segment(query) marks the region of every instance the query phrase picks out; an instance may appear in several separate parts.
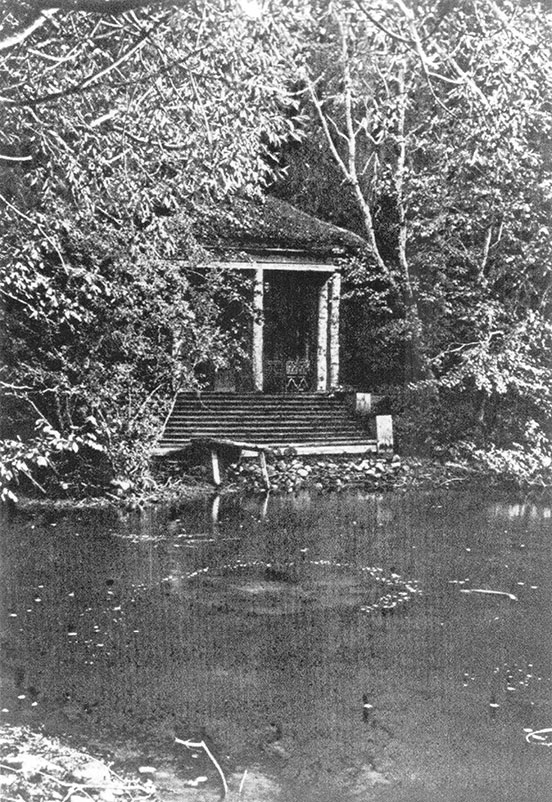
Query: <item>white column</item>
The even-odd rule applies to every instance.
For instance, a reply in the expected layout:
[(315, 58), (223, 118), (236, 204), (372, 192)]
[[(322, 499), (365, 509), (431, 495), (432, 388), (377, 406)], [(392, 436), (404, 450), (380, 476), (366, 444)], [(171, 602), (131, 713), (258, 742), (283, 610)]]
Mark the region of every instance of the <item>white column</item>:
[(328, 280), (319, 288), (318, 305), (318, 325), (317, 348), (317, 392), (327, 392), (327, 356), (328, 334), (328, 310), (329, 282)]
[(329, 331), (330, 353), (330, 389), (337, 387), (339, 384), (339, 335), (340, 313), (341, 281), (341, 277), (340, 273), (336, 271), (332, 276), (330, 283), (331, 288), (330, 293), (331, 306)]
[(256, 268), (254, 280), (253, 297), (253, 314), (252, 361), (253, 383), (256, 391), (262, 392), (264, 384), (263, 375), (263, 361), (264, 319), (264, 273), (263, 268)]

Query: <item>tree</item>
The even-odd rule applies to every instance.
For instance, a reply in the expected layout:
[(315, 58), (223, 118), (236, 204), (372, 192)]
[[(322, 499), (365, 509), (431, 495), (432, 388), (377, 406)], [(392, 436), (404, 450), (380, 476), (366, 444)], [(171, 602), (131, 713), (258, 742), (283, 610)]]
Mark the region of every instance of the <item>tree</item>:
[[(317, 185), (309, 210), (316, 213), (320, 207), (336, 221), (364, 235), (372, 254), (366, 269), (354, 273), (358, 287), (364, 282), (372, 309), (379, 305), (385, 326), (380, 335), (406, 331), (412, 358), (404, 379), (440, 389), (441, 404), (449, 404), (453, 396), (471, 405), (473, 428), (465, 437), (494, 438), (494, 443), (523, 442), (527, 421), (545, 421), (550, 411), (550, 284), (552, 260), (549, 224), (551, 195), (550, 128), (551, 12), (543, 5), (479, 0), (453, 4), (431, 0), (409, 3), (346, 0), (318, 8), (306, 36), (296, 88), (309, 115), (308, 138), (288, 150), (291, 196), (282, 183), (278, 192), (294, 201), (293, 172), (306, 156), (312, 166), (309, 186)], [(331, 182), (327, 178), (330, 159), (332, 180), (341, 184), (335, 194), (343, 208), (331, 207)], [(320, 193), (319, 179), (327, 188)], [(461, 436), (459, 423), (454, 436)]]
[[(219, 315), (228, 298), (236, 297), (236, 282), (204, 267), (208, 258), (194, 240), (192, 226), (196, 204), (241, 192), (258, 192), (266, 177), (274, 175), (273, 149), (290, 130), (290, 119), (279, 112), (292, 107), (285, 85), (285, 70), (277, 45), (276, 19), (251, 21), (229, 2), (147, 6), (142, 3), (59, 3), (56, 13), (30, 2), (5, 17), (5, 33), (0, 46), (3, 117), (0, 135), (0, 204), (3, 208), (1, 282), (7, 345), (1, 383), (12, 413), (5, 422), (9, 474), (26, 465), (16, 434), (31, 412), (40, 423), (40, 436), (28, 438), (29, 454), (53, 464), (55, 453), (94, 445), (105, 450), (106, 476), (139, 475), (174, 391), (198, 384), (193, 365), (209, 359), (219, 363), (241, 353), (240, 332), (222, 331)], [(116, 15), (92, 13), (105, 8), (125, 11)], [(49, 450), (43, 448), (45, 431), (49, 431)]]
[(468, 2), (457, 5), (439, 2), (364, 2), (356, 0), (319, 8), (306, 40), (301, 75), (306, 107), (312, 108), (312, 137), (322, 136), (357, 212), (352, 218), (369, 243), (377, 270), (401, 305), (411, 338), (412, 368), (406, 378), (427, 378), (442, 367), (437, 355), (438, 306), (449, 302), (455, 281), (469, 294), (478, 275), (491, 294), (497, 285), (483, 276), (489, 271), (496, 278), (515, 262), (518, 283), (539, 296), (548, 279), (547, 268), (536, 269), (536, 264), (549, 265), (545, 219), (549, 197), (545, 177), (548, 166), (544, 149), (549, 122), (549, 88), (550, 14), (534, 4), (522, 7), (512, 3)]

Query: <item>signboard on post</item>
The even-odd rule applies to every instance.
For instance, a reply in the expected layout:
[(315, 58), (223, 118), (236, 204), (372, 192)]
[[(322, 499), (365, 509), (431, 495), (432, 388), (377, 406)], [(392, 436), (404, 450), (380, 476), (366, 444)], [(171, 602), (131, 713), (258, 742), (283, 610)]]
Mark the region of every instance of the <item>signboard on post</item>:
[(370, 415), (372, 411), (372, 394), (364, 392), (357, 392), (355, 395), (355, 410), (356, 414), (362, 417), (366, 417)]
[(376, 415), (376, 438), (378, 451), (393, 451), (393, 423), (391, 415)]

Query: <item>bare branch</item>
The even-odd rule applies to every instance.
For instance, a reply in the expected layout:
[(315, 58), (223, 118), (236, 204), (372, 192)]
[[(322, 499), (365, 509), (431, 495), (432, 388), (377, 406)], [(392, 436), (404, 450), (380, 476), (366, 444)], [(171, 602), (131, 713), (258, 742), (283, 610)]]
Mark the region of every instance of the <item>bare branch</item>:
[(461, 79), (463, 83), (471, 88), (474, 94), (478, 95), (486, 107), (490, 107), (488, 100), (484, 94), (479, 88), (475, 82), (460, 66), (452, 56), (448, 59), (451, 64)]
[(98, 127), (109, 120), (110, 120), (117, 116), (120, 110), (113, 109), (108, 112), (92, 121), (87, 125), (91, 128), (95, 128)]
[[(62, 64), (74, 58), (77, 53), (81, 43), (78, 45), (72, 48), (68, 54), (63, 57), (55, 57), (40, 51), (38, 44), (36, 48), (28, 48), (27, 52), (39, 58), (55, 62), (47, 67), (41, 67), (41, 76), (43, 76), (47, 73), (58, 68)], [(5, 87), (5, 92), (12, 92), (17, 89), (24, 86), (27, 82), (26, 79)], [(8, 103), (13, 103), (13, 100), (6, 98), (1, 99)]]
[(48, 6), (39, 12), (39, 16), (28, 26), (24, 29), (0, 42), (0, 51), (6, 50), (19, 44), (26, 40), (33, 33), (47, 22), (52, 19), (55, 14), (59, 11), (59, 8), (52, 8), (49, 3)]
[(310, 96), (316, 111), (328, 144), (330, 148), (333, 158), (347, 180), (349, 180), (349, 176), (347, 168), (336, 147), (328, 125), (327, 119), (323, 110), (322, 105), (317, 96), (314, 84), (307, 75), (306, 80)]
[(534, 38), (530, 38), (526, 36), (513, 25), (506, 15), (497, 5), (493, 0), (486, 0), (485, 4), (488, 6), (495, 16), (512, 35), (520, 40), (528, 47), (534, 47), (536, 43)]
[(504, 229), (504, 221), (503, 219), (500, 223), (499, 228), (495, 242), (493, 243), (491, 247), (495, 248), (500, 242), (501, 241)]
[(50, 422), (43, 413), (37, 406), (31, 398), (27, 396), (25, 399), (34, 410), (39, 417), (39, 419), (43, 420), (50, 428), (55, 429)]
[(41, 97), (37, 101), (33, 101), (33, 105), (44, 102), (81, 91), (114, 69), (129, 58), (144, 45), (146, 36), (144, 35), (139, 42), (130, 48), (120, 57), (105, 68), (89, 76), (77, 84), (60, 91)]
[[(59, 9), (64, 12), (78, 11), (83, 12), (99, 13), (107, 15), (115, 15), (124, 13), (124, 12), (152, 5), (151, 0), (58, 0), (57, 5)], [(37, 10), (41, 10), (50, 8), (51, 3), (47, 0), (34, 0), (33, 5)], [(174, 4), (167, 0), (154, 0), (154, 5), (167, 5)]]
[(62, 254), (54, 240), (45, 232), (42, 226), (36, 221), (26, 215), (19, 210), (12, 204), (0, 193), (0, 199), (20, 217), (38, 228), (45, 238), (52, 246), (56, 252), (62, 264), (66, 269), (66, 264)]
[(348, 136), (344, 132), (340, 130), (335, 120), (329, 115), (327, 115), (327, 120), (332, 126), (334, 130), (336, 135), (338, 136), (346, 142), (348, 142)]
[(0, 286), (0, 295), (12, 301), (29, 310), (29, 318), (37, 317), (37, 311), (35, 306), (19, 297), (9, 292), (3, 287)]
[(492, 225), (490, 225), (486, 236), (484, 245), (482, 258), (480, 267), (478, 273), (480, 282), (484, 287), (487, 283), (485, 273), (486, 268), (490, 249), (493, 230)]
[(411, 42), (407, 39), (395, 33), (385, 26), (368, 12), (361, 0), (355, 0), (356, 3), (368, 20), (377, 28), (384, 33), (390, 38), (407, 46), (411, 46)]
[(28, 107), (40, 104), (76, 93), (85, 90), (99, 79), (118, 67), (125, 62), (145, 45), (148, 38), (152, 32), (170, 17), (170, 13), (160, 18), (151, 26), (146, 30), (144, 30), (136, 42), (129, 48), (117, 59), (105, 67), (90, 75), (75, 84), (58, 91), (43, 96), (32, 100), (21, 101), (20, 105)]
[(399, 261), (405, 281), (405, 286), (411, 289), (411, 283), (409, 275), (409, 268), (406, 253), (407, 231), (404, 198), (404, 183), (406, 164), (406, 138), (405, 133), (406, 99), (405, 74), (404, 65), (399, 70), (397, 81), (398, 87), (398, 103), (397, 138), (398, 150), (397, 166), (395, 177), (396, 200), (399, 226), (398, 241), (398, 249)]
[(34, 225), (36, 222), (19, 210), (9, 201), (0, 193), (0, 200), (2, 201), (10, 208), (19, 216), (23, 219), (30, 223)]
[(407, 21), (414, 49), (420, 61), (425, 78), (435, 101), (449, 114), (454, 117), (456, 116), (440, 99), (436, 94), (432, 84), (432, 78), (444, 81), (450, 83), (455, 83), (448, 77), (434, 71), (430, 61), (424, 49), (422, 41), (417, 30), (413, 13), (402, 0), (395, 0), (396, 4), (399, 8)]
[(209, 146), (212, 146), (213, 140), (212, 132), (207, 113), (203, 102), (198, 89), (197, 84), (191, 71), (188, 69), (188, 73), (190, 80), (194, 93), (194, 95), (199, 106), (203, 117), (206, 130), (207, 139)]
[(371, 210), (362, 189), (356, 165), (357, 157), (356, 139), (353, 120), (353, 109), (352, 82), (347, 44), (347, 33), (340, 18), (337, 18), (341, 40), (341, 52), (344, 83), (344, 99), (348, 146), (348, 168), (345, 173), (354, 191), (357, 202), (362, 213), (366, 234), (378, 267), (395, 288), (396, 284), (390, 270), (381, 255), (375, 236), (374, 224)]
[(396, 287), (396, 282), (380, 253), (376, 240), (372, 215), (369, 205), (363, 193), (356, 165), (356, 141), (353, 121), (351, 79), (348, 57), (346, 37), (341, 20), (337, 18), (342, 44), (342, 66), (345, 88), (344, 97), (347, 132), (346, 140), (347, 144), (347, 162), (343, 159), (336, 146), (328, 123), (329, 117), (324, 111), (322, 104), (317, 95), (315, 84), (305, 71), (305, 79), (310, 97), (314, 106), (330, 151), (335, 162), (348, 184), (352, 187), (363, 218), (367, 239), (377, 264), (383, 275), (385, 275), (391, 286)]
[(32, 161), (33, 157), (29, 155), (27, 156), (11, 156), (0, 153), (0, 160), (10, 161), (17, 162), (21, 162)]

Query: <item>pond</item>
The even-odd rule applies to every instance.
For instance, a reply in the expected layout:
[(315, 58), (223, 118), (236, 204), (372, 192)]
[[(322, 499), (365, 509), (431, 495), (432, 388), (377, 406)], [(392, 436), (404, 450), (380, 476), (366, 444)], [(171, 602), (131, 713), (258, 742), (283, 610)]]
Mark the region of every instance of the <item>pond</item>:
[(222, 770), (232, 798), (262, 802), (345, 802), (362, 799), (380, 802), (526, 801), (551, 800), (552, 752), (548, 747), (552, 722), (552, 589), (551, 510), (544, 505), (520, 504), (460, 493), (367, 494), (355, 493), (219, 500), (176, 510), (163, 508), (124, 517), (105, 511), (18, 516), (4, 524), (2, 538), (1, 721), (28, 724), (103, 749), (126, 767), (153, 766), (163, 799), (213, 800), (222, 797), (222, 780), (205, 749), (174, 741), (204, 742)]

